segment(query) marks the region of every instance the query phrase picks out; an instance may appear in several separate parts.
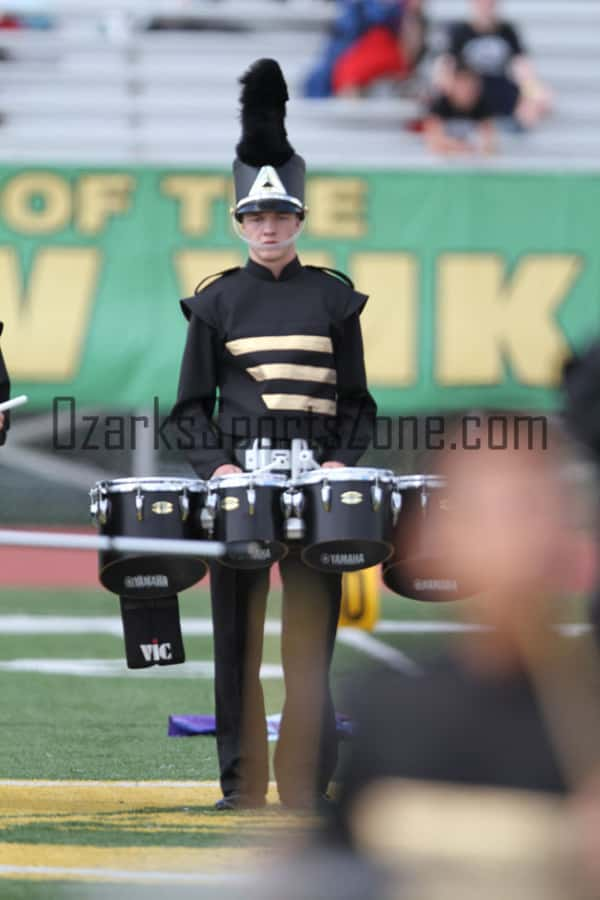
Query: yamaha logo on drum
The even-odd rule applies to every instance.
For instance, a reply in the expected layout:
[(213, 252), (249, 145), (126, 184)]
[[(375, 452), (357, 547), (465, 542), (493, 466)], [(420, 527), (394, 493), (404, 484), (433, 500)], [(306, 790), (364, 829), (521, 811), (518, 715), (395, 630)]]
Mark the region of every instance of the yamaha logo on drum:
[(414, 579), (414, 587), (416, 591), (428, 591), (451, 592), (455, 593), (458, 589), (457, 581), (452, 579)]
[(341, 502), (347, 505), (355, 505), (361, 503), (363, 500), (363, 494), (358, 491), (351, 491), (346, 491), (341, 494)]
[(228, 512), (236, 510), (239, 508), (240, 502), (238, 498), (234, 496), (229, 496), (224, 498), (221, 502), (221, 509)]
[(151, 509), (154, 514), (159, 515), (167, 515), (173, 513), (174, 507), (172, 503), (168, 501), (157, 501), (152, 504)]
[(320, 561), (322, 565), (339, 567), (350, 566), (365, 566), (366, 562), (365, 555), (364, 553), (322, 553), (320, 557)]
[(123, 580), (124, 588), (129, 589), (142, 589), (169, 588), (169, 582), (168, 575), (154, 574), (152, 575), (147, 575), (125, 576)]

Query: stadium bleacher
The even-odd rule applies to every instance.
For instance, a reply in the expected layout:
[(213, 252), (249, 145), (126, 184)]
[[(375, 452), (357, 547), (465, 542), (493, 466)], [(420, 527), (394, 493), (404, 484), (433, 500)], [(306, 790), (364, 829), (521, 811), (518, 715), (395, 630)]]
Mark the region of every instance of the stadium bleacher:
[[(0, 45), (9, 51), (13, 59), (3, 65), (0, 86), (0, 110), (6, 117), (0, 132), (1, 161), (169, 163), (175, 165), (221, 165), (229, 159), (239, 131), (236, 111), (237, 77), (251, 61), (261, 56), (275, 56), (281, 61), (292, 93), (288, 119), (296, 141), (312, 166), (448, 166), (425, 153), (419, 138), (401, 129), (402, 121), (415, 114), (418, 105), (415, 97), (376, 97), (354, 101), (345, 99), (307, 100), (301, 97), (302, 82), (318, 53), (335, 8), (329, 0), (225, 0), (179, 4), (151, 4), (127, 0), (107, 4), (46, 0), (35, 10), (53, 16), (54, 29), (43, 31), (25, 29), (1, 33)], [(503, 135), (501, 154), (490, 163), (495, 167), (581, 169), (596, 168), (600, 149), (600, 110), (596, 98), (600, 72), (597, 42), (600, 8), (596, 0), (505, 0), (504, 14), (518, 23), (542, 77), (553, 87), (556, 98), (556, 115), (531, 135)], [(465, 15), (467, 0), (432, 0), (427, 7), (436, 31), (447, 21)], [(154, 16), (182, 14), (207, 28), (199, 31), (146, 30)], [(489, 168), (489, 159), (477, 164)]]

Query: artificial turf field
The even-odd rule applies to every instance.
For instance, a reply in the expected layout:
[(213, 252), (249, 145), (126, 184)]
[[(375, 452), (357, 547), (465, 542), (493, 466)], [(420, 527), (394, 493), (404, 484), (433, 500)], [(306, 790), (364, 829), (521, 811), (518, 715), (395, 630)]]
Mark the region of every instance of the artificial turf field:
[[(130, 673), (124, 667), (117, 599), (100, 590), (31, 590), (3, 588), (0, 599), (0, 898), (32, 900), (163, 896), (165, 883), (176, 897), (220, 896), (219, 877), (234, 878), (236, 866), (263, 864), (276, 846), (302, 834), (311, 822), (280, 809), (274, 794), (266, 812), (217, 814), (211, 807), (219, 795), (214, 738), (167, 738), (168, 715), (213, 712), (208, 595), (204, 589), (189, 590), (180, 600), (188, 665)], [(428, 605), (383, 594), (380, 626), (373, 636), (345, 629), (338, 640), (334, 662), (334, 684), (339, 710), (346, 680), (374, 660), (403, 668), (440, 650), (465, 607), (458, 604)], [(267, 713), (279, 713), (283, 696), (277, 628), (272, 624), (265, 638), (264, 661), (268, 667), (264, 684)], [(267, 617), (273, 623), (278, 619), (279, 599), (274, 592)], [(573, 622), (581, 617), (580, 603), (565, 609), (565, 618)]]

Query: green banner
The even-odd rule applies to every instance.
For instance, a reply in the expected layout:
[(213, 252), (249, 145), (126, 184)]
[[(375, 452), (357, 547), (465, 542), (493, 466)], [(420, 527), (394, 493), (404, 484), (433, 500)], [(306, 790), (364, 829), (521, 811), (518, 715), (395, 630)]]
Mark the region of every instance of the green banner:
[[(552, 409), (561, 365), (571, 350), (600, 332), (600, 178), (591, 175), (418, 172), (313, 173), (308, 186), (309, 217), (298, 248), (304, 262), (332, 265), (347, 272), (371, 299), (362, 317), (368, 374), (382, 413), (411, 413), (479, 406)], [(16, 392), (29, 393), (33, 408), (48, 409), (55, 396), (74, 396), (79, 407), (151, 408), (156, 395), (167, 409), (174, 398), (186, 326), (177, 303), (207, 274), (244, 261), (244, 247), (231, 230), (229, 215), (231, 184), (225, 171), (184, 172), (155, 169), (21, 169), (0, 167), (0, 319), (6, 323), (2, 344)]]

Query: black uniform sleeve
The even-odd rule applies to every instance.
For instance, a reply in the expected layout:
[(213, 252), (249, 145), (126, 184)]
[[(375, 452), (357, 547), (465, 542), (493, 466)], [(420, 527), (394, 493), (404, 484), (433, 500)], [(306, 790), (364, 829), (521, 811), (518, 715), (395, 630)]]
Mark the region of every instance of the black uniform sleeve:
[(212, 418), (217, 396), (218, 372), (218, 336), (217, 331), (195, 315), (191, 315), (187, 338), (181, 366), (177, 400), (170, 417), (176, 436), (177, 446), (185, 452), (188, 460), (199, 478), (208, 479), (218, 466), (234, 462), (224, 449), (220, 433)]
[[(337, 377), (337, 438), (335, 447), (330, 447), (326, 452), (324, 461), (338, 461), (350, 466), (355, 464), (367, 448), (372, 438), (376, 413), (376, 404), (368, 390), (365, 369), (363, 344), (359, 316), (361, 311), (356, 311), (346, 318), (334, 329), (333, 338)], [(363, 298), (362, 305), (367, 298)]]
[[(7, 370), (0, 349), (0, 402), (3, 402), (10, 398), (10, 382)], [(0, 431), (0, 445), (4, 445), (6, 438), (6, 433), (8, 430), (10, 422), (10, 416), (8, 412), (4, 412), (4, 427)], [(0, 335), (2, 334), (3, 324), (0, 322)]]
[(518, 32), (514, 26), (509, 23), (503, 23), (501, 30), (501, 35), (509, 46), (513, 56), (521, 55), (527, 53), (526, 49)]

